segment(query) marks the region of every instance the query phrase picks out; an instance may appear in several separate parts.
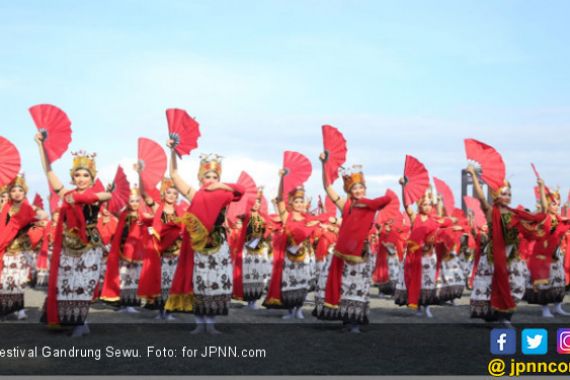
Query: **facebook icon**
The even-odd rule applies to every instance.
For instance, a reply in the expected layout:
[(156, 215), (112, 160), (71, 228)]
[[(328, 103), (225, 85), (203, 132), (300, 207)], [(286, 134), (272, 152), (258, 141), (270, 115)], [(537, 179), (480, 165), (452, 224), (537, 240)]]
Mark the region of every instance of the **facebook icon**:
[(492, 354), (497, 355), (514, 355), (516, 352), (516, 330), (512, 329), (494, 329), (491, 331), (490, 346), (490, 350)]

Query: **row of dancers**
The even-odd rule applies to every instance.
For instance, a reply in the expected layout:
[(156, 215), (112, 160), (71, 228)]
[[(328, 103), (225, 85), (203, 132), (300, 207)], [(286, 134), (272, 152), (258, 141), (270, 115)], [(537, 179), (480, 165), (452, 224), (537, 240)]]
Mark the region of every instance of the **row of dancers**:
[[(273, 201), (274, 213), (268, 213), (262, 187), (248, 195), (244, 184), (221, 182), (222, 162), (218, 155), (201, 156), (198, 176), (199, 188), (191, 186), (179, 171), (173, 139), (166, 142), (171, 154), (169, 176), (162, 179), (158, 196), (141, 184), (132, 188), (126, 207), (115, 215), (107, 207), (112, 198), (111, 189), (95, 189), (97, 174), (94, 154), (75, 153), (70, 171), (73, 188), (66, 188), (50, 165), (41, 132), (36, 137), (41, 163), (51, 189), (60, 200), (50, 217), (39, 202), (28, 202), (25, 178), (20, 174), (2, 189), (0, 220), (0, 314), (25, 319), (24, 287), (29, 284), (48, 291), (41, 319), (52, 326), (73, 325), (72, 337), (90, 333), (86, 322), (91, 304), (99, 300), (115, 305), (120, 312), (134, 313), (140, 305), (157, 310), (157, 318), (171, 320), (176, 312), (194, 312), (196, 322), (195, 334), (205, 331), (216, 335), (215, 318), (229, 314), (231, 299), (244, 301), (251, 310), (259, 307), (284, 309), (283, 319), (304, 319), (303, 308), (311, 291), (314, 295), (314, 318), (341, 321), (355, 334), (368, 321), (370, 288), (376, 286), (384, 297), (391, 297), (397, 305), (409, 307), (419, 315), (433, 317), (429, 306), (455, 302), (469, 288), (471, 317), (509, 321), (519, 301), (541, 305), (544, 318), (569, 314), (561, 307), (570, 277), (570, 255), (564, 255), (570, 243), (570, 221), (562, 215), (560, 193), (549, 189), (540, 177), (537, 181), (537, 207), (532, 212), (521, 207), (511, 209), (511, 188), (508, 182), (491, 191), (491, 199), (485, 196), (479, 173), (471, 164), (466, 169), (472, 178), (479, 210), (446, 210), (442, 196), (428, 187), (412, 205), (405, 193), (408, 178), (400, 179), (404, 212), (394, 192), (375, 198), (368, 198), (365, 177), (360, 165), (341, 172), (344, 194), (337, 194), (326, 170), (327, 152), (319, 156), (323, 166), (323, 185), (327, 200), (311, 211), (302, 183), (285, 193), (286, 168), (280, 169), (278, 193)], [(232, 203), (246, 200), (243, 212), (231, 219), (225, 213)], [(476, 221), (476, 211), (484, 217)]]

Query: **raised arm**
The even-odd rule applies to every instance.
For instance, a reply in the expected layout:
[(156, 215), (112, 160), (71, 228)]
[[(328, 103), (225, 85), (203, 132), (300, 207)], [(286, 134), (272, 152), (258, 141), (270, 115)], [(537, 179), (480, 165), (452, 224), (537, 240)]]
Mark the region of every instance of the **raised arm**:
[(406, 199), (404, 191), (405, 185), (406, 187), (406, 182), (404, 178), (402, 178), (404, 177), (400, 178), (399, 182), (402, 188), (402, 200), (404, 208), (410, 219), (412, 223), (413, 223), (416, 217), (416, 214), (411, 206), (406, 203)]
[(35, 140), (38, 145), (42, 167), (47, 179), (50, 186), (56, 193), (60, 197), (69, 190), (65, 189), (62, 183), (53, 171), (50, 164), (45, 151), (43, 143), (43, 138), (42, 134), (38, 132), (35, 136)]
[(486, 215), (488, 220), (490, 220), (490, 213), (492, 209), (491, 205), (489, 205), (479, 182), (478, 176), (473, 166), (469, 165), (466, 170), (471, 176), (473, 180), (473, 184), (475, 193), (475, 197), (479, 200), (482, 210)]
[(548, 203), (546, 198), (545, 187), (544, 182), (542, 178), (537, 178), (537, 183), (539, 187), (540, 197), (540, 202), (542, 210), (542, 212), (546, 213), (548, 212), (548, 208), (547, 207)]
[(336, 192), (332, 186), (329, 182), (325, 168), (326, 158), (327, 157), (325, 153), (321, 153), (319, 157), (321, 161), (322, 165), (322, 177), (324, 190), (326, 191), (327, 195), (341, 212), (343, 211), (346, 201), (346, 199), (341, 198)]
[[(440, 193), (437, 196), (437, 213), (439, 217), (443, 217), (444, 213), (444, 210), (443, 199)], [(452, 210), (446, 210), (447, 214), (450, 215)]]
[(175, 151), (173, 147), (173, 141), (169, 140), (167, 143), (167, 147), (171, 148), (170, 173), (170, 177), (171, 177), (176, 188), (179, 192), (183, 196), (191, 202), (196, 192), (196, 190), (186, 183), (178, 173), (177, 160), (177, 156)]
[(151, 208), (154, 213), (158, 210), (159, 206), (150, 195), (149, 195), (145, 192), (145, 188), (143, 184), (141, 173), (142, 167), (141, 169), (141, 164), (137, 163), (133, 165), (134, 169), (138, 174), (139, 180), (139, 188), (141, 196), (147, 206)]
[(280, 169), (279, 174), (280, 180), (278, 189), (278, 193), (276, 198), (277, 206), (277, 210), (282, 221), (285, 222), (286, 218), (288, 214), (284, 200), (283, 195), (284, 197), (284, 187), (283, 178), (285, 174), (285, 173), (284, 169)]

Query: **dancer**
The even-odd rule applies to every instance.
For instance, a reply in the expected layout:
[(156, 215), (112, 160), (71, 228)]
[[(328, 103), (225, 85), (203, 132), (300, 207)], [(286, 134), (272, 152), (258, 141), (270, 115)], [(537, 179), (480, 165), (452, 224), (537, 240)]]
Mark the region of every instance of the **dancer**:
[[(417, 316), (422, 316), (424, 311), (427, 318), (433, 318), (430, 306), (438, 303), (436, 295), (436, 273), (437, 259), (434, 247), (436, 233), (439, 228), (450, 227), (452, 222), (449, 218), (442, 220), (435, 217), (433, 213), (433, 194), (430, 187), (417, 202), (418, 208), (417, 214), (410, 205), (406, 204), (406, 196), (402, 196), (404, 207), (412, 223), (410, 234), (406, 244), (406, 253), (394, 297), (396, 304), (401, 306), (406, 305), (410, 308), (417, 311)], [(403, 191), (406, 184), (402, 177), (399, 181)]]
[(245, 216), (244, 224), (240, 231), (240, 236), (237, 243), (234, 273), (234, 298), (242, 299), (248, 303), (248, 308), (253, 310), (257, 309), (256, 301), (262, 297), (265, 286), (270, 274), (268, 270), (270, 244), (268, 240), (267, 217), (261, 211), (261, 205), (263, 194), (262, 188), (258, 188), (257, 195), (251, 204), (246, 205), (246, 209), (250, 210)]
[(379, 295), (391, 296), (394, 294), (399, 275), (400, 265), (403, 256), (404, 244), (405, 240), (402, 237), (401, 231), (399, 231), (399, 226), (395, 225), (394, 219), (383, 221), (379, 221), (383, 223), (375, 225), (378, 230), (378, 240), (376, 265), (373, 274), (373, 281), (379, 288)]
[(158, 247), (160, 258), (158, 259), (153, 250), (148, 250), (147, 254), (153, 256), (147, 256), (141, 277), (138, 294), (145, 299), (147, 303), (146, 307), (157, 309), (158, 313), (155, 319), (170, 320), (175, 320), (175, 317), (164, 309), (172, 283), (179, 257), (182, 244), (182, 225), (178, 221), (185, 211), (177, 206), (178, 197), (179, 195), (172, 179), (163, 177), (160, 188), (160, 203), (156, 202), (141, 189), (146, 203), (154, 212), (154, 217), (152, 225), (154, 243)]
[(473, 285), (470, 302), (472, 318), (482, 318), (488, 321), (495, 320), (503, 321), (507, 326), (516, 308), (516, 303), (522, 299), (529, 276), (527, 265), (519, 256), (519, 232), (523, 232), (526, 228), (522, 222), (539, 222), (541, 218), (523, 211), (510, 208), (511, 196), (511, 188), (509, 183), (505, 181), (503, 186), (490, 192), (493, 198), (493, 205), (489, 205), (480, 185), (478, 175), (473, 166), (469, 165), (466, 170), (472, 177), (476, 197), (479, 201), (489, 224), (490, 242), (480, 257)]
[(215, 328), (215, 316), (228, 314), (232, 291), (233, 272), (229, 248), (224, 227), (226, 207), (233, 201), (239, 201), (244, 193), (244, 187), (238, 184), (228, 184), (220, 182), (222, 169), (220, 156), (214, 154), (201, 156), (198, 177), (201, 187), (197, 190), (188, 185), (182, 178), (178, 172), (176, 152), (173, 148), (173, 140), (168, 140), (167, 145), (171, 150), (170, 175), (177, 190), (192, 203), (182, 218), (184, 229), (181, 251), (168, 299), (165, 306), (165, 311), (191, 311), (195, 314), (197, 326), (192, 333), (206, 332), (213, 334), (221, 333)]
[(28, 232), (36, 220), (48, 217), (45, 213), (40, 210), (35, 211), (26, 198), (28, 187), (23, 176), (19, 175), (7, 186), (9, 197), (0, 212), (0, 316), (4, 317), (14, 312), (18, 320), (26, 319), (27, 317), (24, 307), (24, 287), (29, 281), (31, 267), (26, 256), (33, 254)]
[(351, 332), (356, 333), (360, 332), (360, 325), (368, 322), (368, 310), (369, 304), (368, 297), (375, 257), (370, 250), (369, 234), (373, 225), (375, 213), (390, 203), (391, 199), (388, 195), (373, 199), (366, 199), (366, 186), (361, 166), (354, 166), (350, 169), (344, 171), (342, 177), (347, 198), (340, 197), (331, 185), (326, 173), (325, 166), (327, 155), (322, 152), (320, 159), (323, 165), (323, 186), (328, 196), (342, 213), (342, 222), (340, 226), (338, 238), (330, 262), (324, 295), (324, 299), (317, 299), (314, 314), (318, 319), (339, 319), (351, 325)]
[(66, 190), (52, 169), (44, 149), (43, 134), (37, 133), (35, 139), (39, 148), (41, 162), (49, 184), (63, 201), (55, 234), (54, 246), (50, 266), (48, 293), (42, 319), (50, 325), (68, 325), (75, 326), (72, 336), (77, 337), (90, 333), (86, 321), (95, 288), (99, 278), (100, 266), (103, 247), (97, 228), (97, 221), (100, 203), (111, 199), (111, 194), (107, 192), (96, 193), (91, 189), (96, 177), (95, 155), (89, 155), (84, 152), (75, 153), (70, 173), (74, 189)]
[(570, 229), (570, 223), (559, 215), (560, 195), (558, 191), (545, 190), (544, 180), (538, 178), (538, 183), (541, 207), (546, 213), (544, 221), (538, 227), (536, 234), (536, 240), (532, 254), (527, 261), (531, 279), (528, 283), (524, 298), (529, 304), (537, 304), (542, 306), (542, 316), (546, 318), (554, 317), (548, 304), (554, 304), (554, 312), (561, 315), (570, 315), (561, 307), (565, 294), (565, 274), (563, 266), (563, 259), (560, 247), (562, 238)]
[(152, 220), (152, 215), (143, 212), (140, 205), (141, 197), (139, 188), (132, 188), (127, 207), (120, 215), (116, 233), (113, 238), (110, 252), (107, 261), (105, 277), (100, 299), (119, 306), (118, 312), (135, 313), (139, 312), (135, 307), (140, 306), (141, 300), (137, 296), (137, 292), (143, 258), (145, 254), (144, 250), (150, 239), (148, 228)]
[(288, 313), (281, 318), (286, 319), (304, 319), (302, 308), (309, 290), (311, 277), (310, 256), (312, 252), (311, 237), (314, 228), (319, 222), (311, 219), (306, 213), (307, 206), (304, 187), (297, 187), (288, 194), (287, 206), (285, 203), (283, 191), (283, 178), (286, 172), (282, 168), (279, 172), (280, 179), (279, 190), (277, 198), (279, 215), (283, 225), (283, 232), (275, 237), (273, 249), (275, 255), (269, 290), (263, 305), (268, 308), (288, 309)]
[(97, 226), (104, 248), (101, 263), (101, 267), (98, 285), (94, 294), (94, 299), (100, 299), (102, 288), (104, 283), (106, 272), (108, 258), (111, 250), (112, 241), (117, 229), (118, 223), (118, 219), (109, 210), (105, 203), (101, 208)]

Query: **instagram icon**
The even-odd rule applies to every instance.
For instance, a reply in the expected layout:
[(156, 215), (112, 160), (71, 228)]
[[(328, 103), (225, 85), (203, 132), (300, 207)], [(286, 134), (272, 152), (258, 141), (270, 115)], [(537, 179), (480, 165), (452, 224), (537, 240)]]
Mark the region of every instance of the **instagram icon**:
[(570, 329), (565, 329), (561, 328), (557, 330), (557, 352), (560, 354), (570, 354)]

